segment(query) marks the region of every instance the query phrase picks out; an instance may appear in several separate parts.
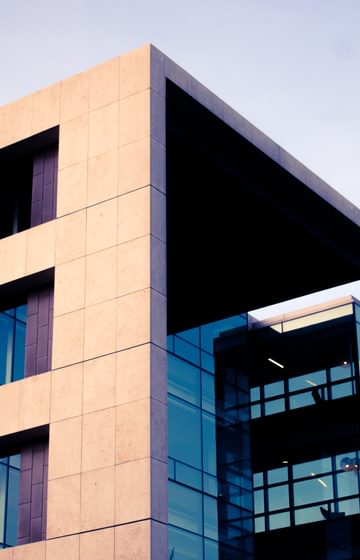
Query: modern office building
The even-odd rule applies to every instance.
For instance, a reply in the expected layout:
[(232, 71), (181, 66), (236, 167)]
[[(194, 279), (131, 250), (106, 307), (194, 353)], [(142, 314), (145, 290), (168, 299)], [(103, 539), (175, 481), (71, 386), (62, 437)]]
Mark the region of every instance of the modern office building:
[(0, 108), (0, 385), (0, 560), (257, 560), (269, 555), (277, 558), (352, 559), (360, 556), (357, 526), (359, 518), (358, 457), (359, 452), (357, 303), (352, 299), (260, 324), (247, 315), (250, 310), (359, 279), (360, 212), (343, 198), (153, 46), (145, 46)]

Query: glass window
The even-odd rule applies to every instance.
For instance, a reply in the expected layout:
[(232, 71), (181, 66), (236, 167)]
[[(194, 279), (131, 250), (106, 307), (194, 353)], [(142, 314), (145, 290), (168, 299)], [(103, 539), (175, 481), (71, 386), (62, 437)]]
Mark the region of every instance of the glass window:
[(171, 436), (169, 439), (169, 456), (182, 462), (201, 469), (201, 414), (199, 409), (170, 396), (168, 400), (169, 404), (168, 413), (169, 432)]
[(289, 507), (289, 500), (288, 485), (282, 485), (274, 487), (268, 489), (268, 496), (269, 510), (285, 509)]
[(195, 533), (202, 533), (203, 520), (202, 519), (202, 495), (201, 493), (181, 485), (173, 482), (169, 482), (169, 523), (176, 526)]
[(333, 499), (333, 488), (332, 477), (327, 476), (325, 477), (314, 477), (310, 480), (294, 483), (294, 502), (296, 506)]
[(304, 389), (308, 389), (326, 383), (326, 371), (319, 371), (317, 372), (311, 373), (289, 379), (289, 391), (291, 392)]
[(203, 560), (203, 540), (201, 537), (174, 527), (169, 526), (168, 537), (169, 537), (168, 548), (169, 553), (168, 556), (169, 560)]
[(204, 492), (205, 492), (212, 495), (216, 497), (218, 496), (218, 483), (217, 478), (212, 476), (205, 473), (203, 475), (203, 482), (204, 488), (203, 486)]
[(285, 527), (290, 525), (290, 516), (288, 512), (287, 512), (282, 513), (269, 515), (269, 527), (271, 530), (280, 528)]
[(204, 543), (205, 551), (205, 560), (219, 560), (219, 546), (217, 542), (206, 539), (205, 539)]
[(203, 409), (209, 411), (207, 412), (215, 413), (215, 380), (214, 376), (203, 371), (202, 374), (202, 405)]
[(260, 405), (252, 405), (251, 408), (251, 418), (253, 419), (257, 418), (261, 416), (261, 409)]
[(274, 484), (285, 481), (288, 479), (288, 468), (286, 467), (281, 467), (279, 468), (273, 469), (268, 471), (268, 484)]
[(13, 343), (14, 326), (14, 322), (12, 318), (5, 314), (0, 312), (0, 385), (11, 382), (12, 372)]
[(357, 497), (356, 499), (344, 500), (339, 502), (339, 511), (345, 513), (345, 515), (352, 515), (360, 513), (359, 503), (359, 499)]
[(201, 471), (188, 466), (182, 463), (178, 462), (176, 464), (176, 481), (180, 482), (184, 484), (200, 490), (202, 489), (202, 475)]
[(319, 506), (315, 506), (307, 508), (302, 508), (295, 511), (295, 525), (304, 524), (324, 520), (324, 516), (322, 514)]
[(332, 469), (331, 460), (329, 457), (298, 464), (293, 466), (293, 474), (294, 478), (298, 478), (314, 476), (326, 472), (331, 472)]
[(200, 329), (201, 328), (198, 327), (187, 330), (178, 333), (175, 335), (189, 342), (195, 346), (199, 347), (200, 345)]
[(269, 401), (265, 402), (265, 415), (269, 415), (279, 413), (284, 411), (285, 409), (285, 401), (282, 397), (282, 399), (278, 399), (271, 401)]
[(346, 365), (339, 366), (331, 368), (330, 373), (331, 371), (331, 381), (336, 381), (344, 379), (351, 377), (352, 373), (352, 369), (351, 364), (349, 361)]
[(290, 409), (294, 409), (312, 405), (316, 402), (313, 395), (312, 391), (308, 391), (306, 392), (294, 395), (291, 395), (289, 400), (290, 404)]
[(283, 381), (279, 381), (274, 383), (268, 384), (264, 386), (264, 392), (265, 398), (271, 397), (273, 396), (282, 395), (284, 392), (284, 383)]
[(24, 378), (25, 335), (26, 322), (26, 305), (24, 305), (13, 309), (0, 312), (0, 385)]
[(247, 319), (246, 314), (235, 316), (201, 326), (201, 348), (211, 354), (215, 353), (214, 352), (213, 343), (214, 339), (218, 337), (221, 332), (234, 328), (243, 327), (247, 325)]
[(358, 494), (359, 492), (358, 473), (356, 469), (352, 471), (343, 472), (336, 475), (338, 491), (338, 496), (343, 497)]
[(201, 351), (201, 365), (202, 369), (206, 370), (213, 374), (215, 373), (214, 356), (204, 351)]
[(210, 538), (218, 541), (218, 517), (217, 500), (211, 497), (204, 495), (204, 536)]
[(264, 482), (263, 473), (261, 472), (259, 473), (254, 473), (253, 476), (253, 483), (254, 487), (263, 486)]
[(333, 385), (331, 389), (332, 394), (332, 398), (335, 399), (341, 398), (352, 395), (355, 393), (355, 389), (354, 384), (353, 382), (346, 382), (335, 385)]
[(168, 358), (168, 391), (173, 394), (193, 404), (200, 406), (200, 369), (169, 353)]
[(173, 479), (175, 479), (175, 462), (174, 460), (169, 458), (168, 461), (168, 478)]
[(13, 546), (17, 544), (18, 522), (19, 497), (20, 481), (20, 471), (13, 468), (9, 468), (8, 490), (7, 507), (6, 515), (7, 519), (6, 528), (6, 544)]
[(24, 378), (25, 354), (25, 341), (26, 327), (24, 323), (16, 322), (15, 339), (15, 346), (13, 370), (13, 380), (15, 381)]
[(200, 349), (192, 344), (182, 339), (175, 335), (174, 344), (174, 352), (186, 360), (200, 366)]
[(255, 491), (254, 492), (254, 511), (256, 514), (259, 513), (263, 513), (264, 511), (264, 491), (262, 490), (257, 490)]
[(250, 398), (251, 402), (260, 400), (260, 387), (252, 387), (250, 390)]
[(255, 532), (261, 532), (265, 531), (265, 518), (263, 517), (256, 517), (255, 520)]
[(216, 450), (216, 426), (215, 417), (207, 413), (203, 413), (203, 470), (211, 474), (216, 475), (217, 473)]

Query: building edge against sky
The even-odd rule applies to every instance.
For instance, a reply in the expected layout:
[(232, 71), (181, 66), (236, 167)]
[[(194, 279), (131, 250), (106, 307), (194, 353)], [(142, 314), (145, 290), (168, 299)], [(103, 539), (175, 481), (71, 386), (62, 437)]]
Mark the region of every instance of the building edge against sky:
[[(355, 250), (359, 237), (360, 214), (357, 209), (155, 48), (148, 45), (0, 108), (0, 162), (8, 184), (16, 184), (16, 195), (6, 195), (6, 207), (13, 215), (0, 240), (0, 310), (17, 309), (27, 302), (27, 331), (25, 345), (25, 378), (0, 387), (2, 457), (21, 453), (20, 477), (23, 482), (19, 505), (22, 546), (0, 551), (0, 558), (57, 560), (60, 556), (74, 559), (97, 558), (167, 558), (167, 335), (291, 297), (359, 278), (360, 264)], [(260, 270), (271, 263), (269, 247), (275, 247), (277, 265), (290, 259), (289, 269), (273, 279)], [(245, 264), (252, 273), (243, 285), (235, 276), (234, 255), (243, 249)], [(297, 254), (291, 258), (279, 236), (281, 231), (293, 241)], [(250, 231), (259, 208), (261, 248)], [(314, 267), (303, 286), (294, 264), (302, 269), (310, 262)], [(245, 192), (238, 205), (237, 189)]]

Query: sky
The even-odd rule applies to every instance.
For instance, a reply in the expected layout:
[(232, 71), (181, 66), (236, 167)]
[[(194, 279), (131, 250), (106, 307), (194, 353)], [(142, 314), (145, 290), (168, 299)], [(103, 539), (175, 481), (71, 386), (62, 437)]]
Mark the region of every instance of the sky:
[[(192, 74), (249, 120), (352, 202), (360, 206), (360, 0), (83, 0), (0, 0), (0, 105), (16, 99), (122, 53), (151, 42)], [(338, 295), (352, 292), (360, 298), (360, 283), (333, 294)]]

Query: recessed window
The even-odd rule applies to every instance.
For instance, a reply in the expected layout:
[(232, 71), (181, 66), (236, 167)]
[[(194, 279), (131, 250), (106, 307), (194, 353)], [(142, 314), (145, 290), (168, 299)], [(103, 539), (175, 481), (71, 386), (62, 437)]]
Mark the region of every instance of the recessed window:
[(20, 473), (20, 454), (0, 458), (0, 548), (6, 548), (17, 544), (18, 517), (19, 505)]
[(5, 384), (24, 378), (25, 344), (27, 309), (26, 304), (1, 311), (0, 312), (0, 386)]

